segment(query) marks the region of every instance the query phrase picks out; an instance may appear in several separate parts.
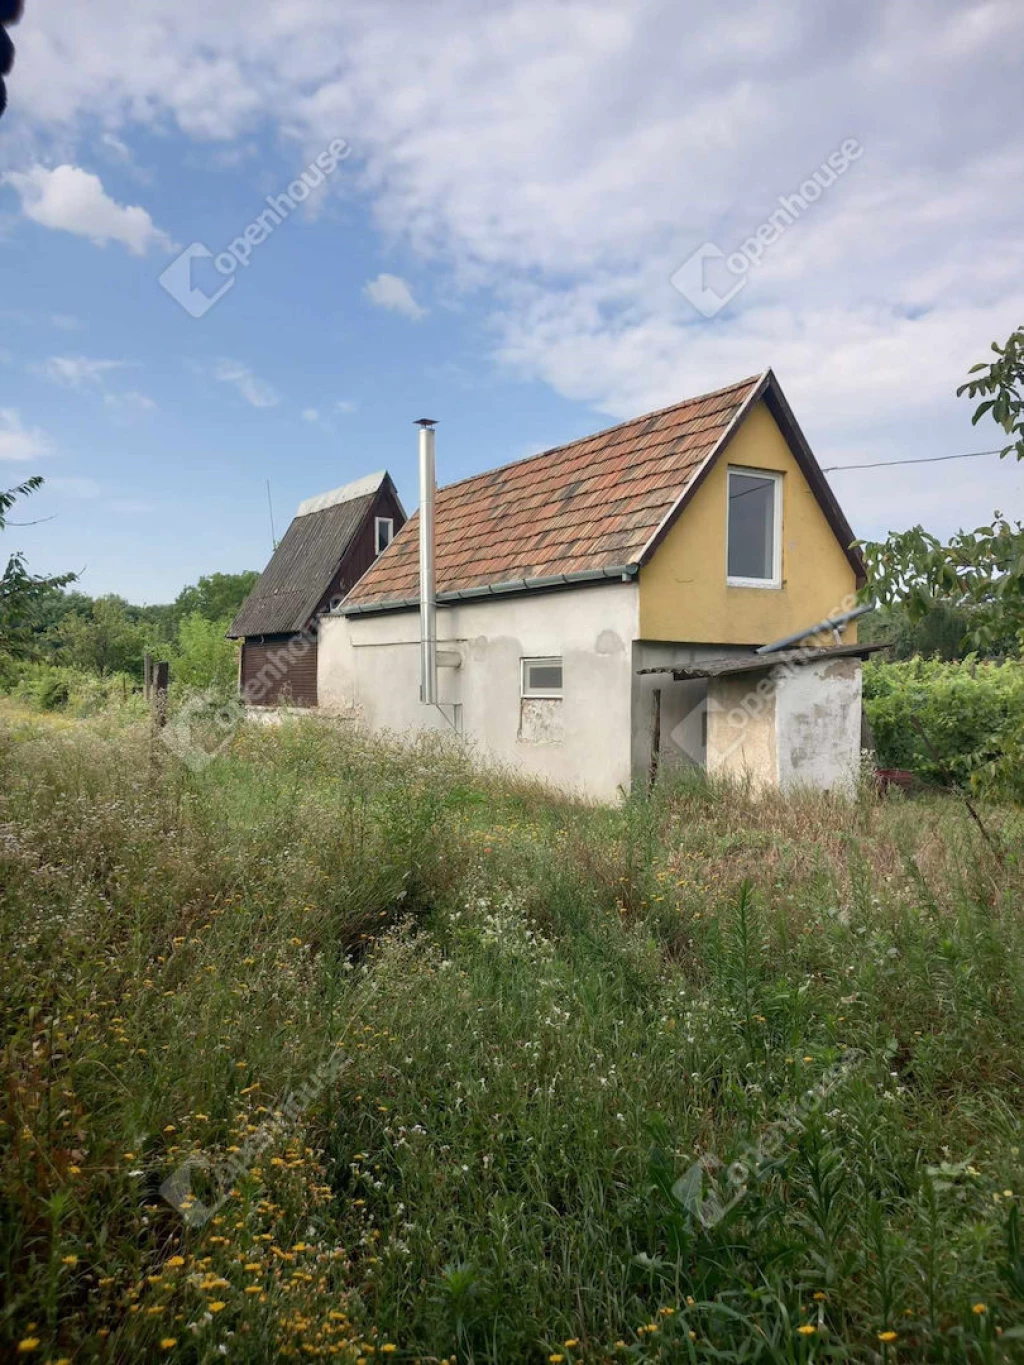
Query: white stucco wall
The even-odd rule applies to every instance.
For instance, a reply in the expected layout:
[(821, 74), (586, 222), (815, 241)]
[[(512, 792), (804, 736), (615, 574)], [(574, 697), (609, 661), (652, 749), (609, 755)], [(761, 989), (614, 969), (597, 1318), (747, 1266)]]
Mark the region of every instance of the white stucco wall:
[(779, 786), (786, 792), (802, 786), (854, 795), (859, 778), (861, 743), (862, 665), (857, 657), (812, 662), (795, 670), (778, 688), (776, 713)]
[(861, 663), (856, 657), (815, 661), (795, 667), (784, 664), (777, 672), (745, 674), (711, 680), (708, 695), (708, 770), (750, 780), (757, 786), (776, 786), (787, 792), (803, 787), (854, 795), (859, 777), (861, 726)]
[[(638, 628), (638, 591), (635, 583), (612, 582), (552, 592), (535, 592), (438, 607), (438, 653), (457, 653), (461, 666), (439, 668), (439, 696), (449, 716), (457, 704), (463, 733), (485, 756), (506, 762), (531, 775), (597, 800), (614, 800), (630, 783), (633, 664), (632, 647)], [(445, 717), (419, 702), (418, 614), (414, 610), (362, 616), (323, 618), (319, 637), (318, 692), (321, 710), (353, 714), (372, 727), (403, 733), (450, 729)], [(560, 719), (526, 716), (529, 739), (521, 737), (521, 658), (561, 656), (564, 690)]]

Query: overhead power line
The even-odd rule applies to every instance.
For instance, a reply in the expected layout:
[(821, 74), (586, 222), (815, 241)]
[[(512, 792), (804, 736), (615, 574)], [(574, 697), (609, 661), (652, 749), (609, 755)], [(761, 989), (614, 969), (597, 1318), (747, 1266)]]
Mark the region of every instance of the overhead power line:
[(847, 470), (869, 469), (893, 466), (941, 462), (1001, 454), (1001, 449), (989, 450), (940, 456), (922, 457), (827, 467), (823, 468), (823, 473)]

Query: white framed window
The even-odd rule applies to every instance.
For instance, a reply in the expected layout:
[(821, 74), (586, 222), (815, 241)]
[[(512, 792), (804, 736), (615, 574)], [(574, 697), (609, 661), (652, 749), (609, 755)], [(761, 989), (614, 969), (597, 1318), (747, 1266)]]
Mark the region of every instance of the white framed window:
[(563, 694), (563, 666), (562, 657), (550, 657), (522, 658), (521, 663), (521, 694), (523, 698), (561, 698)]
[(727, 583), (731, 586), (767, 588), (782, 588), (782, 529), (783, 475), (775, 471), (730, 467), (728, 473), (727, 518)]
[(375, 554), (379, 555), (390, 544), (394, 534), (393, 518), (375, 517)]

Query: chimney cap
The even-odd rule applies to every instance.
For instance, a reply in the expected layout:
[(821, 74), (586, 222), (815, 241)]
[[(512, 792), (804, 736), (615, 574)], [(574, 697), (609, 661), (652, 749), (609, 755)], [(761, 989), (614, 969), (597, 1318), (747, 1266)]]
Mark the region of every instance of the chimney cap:
[(421, 418), (416, 420), (414, 424), (419, 426), (422, 428), (429, 428), (434, 426), (437, 424), (436, 419)]

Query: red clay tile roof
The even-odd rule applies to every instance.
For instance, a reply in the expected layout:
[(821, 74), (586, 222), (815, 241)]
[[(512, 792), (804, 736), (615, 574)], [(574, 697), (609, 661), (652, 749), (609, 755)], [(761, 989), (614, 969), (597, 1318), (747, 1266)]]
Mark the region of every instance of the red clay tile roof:
[[(439, 595), (482, 586), (633, 565), (762, 379), (755, 377), (440, 489), (435, 503), (436, 589)], [(344, 607), (396, 604), (418, 595), (418, 514), (414, 514), (350, 593)]]

